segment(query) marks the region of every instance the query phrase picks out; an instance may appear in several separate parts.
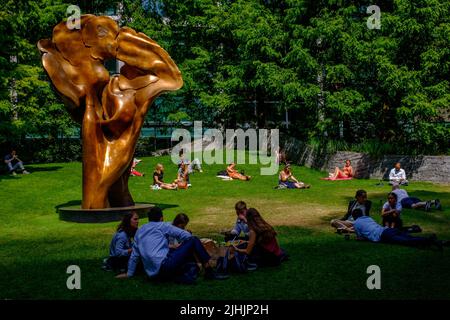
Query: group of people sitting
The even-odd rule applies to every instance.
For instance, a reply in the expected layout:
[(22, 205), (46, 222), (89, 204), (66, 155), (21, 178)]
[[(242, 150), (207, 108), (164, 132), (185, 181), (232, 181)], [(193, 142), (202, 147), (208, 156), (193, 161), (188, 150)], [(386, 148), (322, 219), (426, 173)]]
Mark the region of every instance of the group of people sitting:
[[(188, 216), (182, 213), (178, 214), (172, 223), (164, 222), (164, 217), (162, 209), (158, 207), (153, 207), (148, 214), (149, 222), (138, 229), (139, 219), (137, 213), (130, 213), (124, 216), (110, 244), (110, 255), (104, 262), (103, 268), (107, 270), (113, 270), (118, 273), (117, 278), (129, 278), (138, 273), (145, 273), (150, 279), (163, 280), (172, 280), (183, 283), (194, 283), (202, 267), (206, 279), (226, 279), (230, 276), (226, 271), (213, 268), (214, 264), (210, 255), (200, 239), (193, 235), (186, 227), (189, 221)], [(268, 266), (276, 266), (287, 260), (288, 256), (280, 247), (276, 238), (277, 234), (273, 227), (265, 221), (256, 209), (252, 208), (247, 209), (245, 202), (240, 201), (234, 206), (238, 218), (235, 227), (225, 235), (225, 241), (231, 241), (228, 250), (228, 254), (224, 258), (231, 261), (239, 256), (244, 258), (248, 270), (253, 270), (257, 267)], [(238, 245), (233, 242), (237, 239), (241, 240)]]
[(164, 166), (158, 162), (153, 173), (153, 183), (151, 187), (153, 190), (164, 189), (171, 190), (186, 189), (191, 187), (190, 178), (190, 174), (196, 171), (203, 172), (199, 159), (195, 158), (192, 162), (184, 158), (183, 150), (181, 150), (179, 154), (177, 178), (173, 182), (169, 183), (164, 182)]
[(439, 199), (427, 201), (422, 201), (415, 197), (410, 197), (405, 190), (399, 188), (399, 184), (394, 184), (381, 210), (382, 224), (378, 224), (374, 219), (370, 217), (370, 211), (373, 203), (367, 199), (367, 193), (364, 189), (356, 192), (355, 199), (350, 201), (346, 214), (340, 219), (333, 219), (330, 224), (337, 229), (337, 233), (356, 233), (358, 240), (367, 240), (375, 242), (380, 242), (395, 243), (412, 246), (435, 245), (440, 248), (449, 242), (437, 240), (435, 235), (426, 238), (410, 236), (410, 233), (420, 231), (420, 228), (403, 227), (403, 223), (401, 217), (401, 212), (403, 208), (411, 208), (413, 209), (424, 208), (427, 212), (433, 204), (437, 210), (443, 210)]
[[(356, 175), (349, 159), (347, 159), (343, 168), (341, 169), (338, 167), (335, 168), (334, 172), (330, 172), (328, 178), (323, 178), (326, 180), (347, 180), (351, 179)], [(407, 179), (405, 169), (401, 168), (401, 164), (402, 163), (398, 162), (394, 164), (394, 166), (389, 172), (388, 179), (389, 177), (389, 184), (393, 185), (394, 184), (404, 185), (408, 185), (408, 181)]]

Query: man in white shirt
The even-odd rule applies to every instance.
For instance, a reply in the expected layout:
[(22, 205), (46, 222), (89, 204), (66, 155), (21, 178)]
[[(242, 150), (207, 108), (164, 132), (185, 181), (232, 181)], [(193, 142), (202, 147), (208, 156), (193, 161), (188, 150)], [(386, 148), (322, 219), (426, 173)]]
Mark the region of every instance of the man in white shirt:
[(394, 168), (390, 171), (389, 178), (389, 184), (391, 184), (391, 185), (395, 183), (401, 185), (407, 185), (408, 183), (406, 176), (405, 170), (401, 168), (401, 166), (400, 162), (396, 162), (398, 163), (395, 163)]

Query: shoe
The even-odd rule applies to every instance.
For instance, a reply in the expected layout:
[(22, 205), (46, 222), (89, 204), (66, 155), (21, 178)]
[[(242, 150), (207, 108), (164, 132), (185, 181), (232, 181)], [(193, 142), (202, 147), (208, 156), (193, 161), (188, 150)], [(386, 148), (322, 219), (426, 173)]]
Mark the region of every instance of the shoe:
[(22, 174), (29, 174), (31, 173), (25, 170), (23, 170)]
[(430, 211), (431, 207), (431, 202), (429, 201), (427, 201), (425, 207), (425, 211), (428, 212)]
[(187, 187), (191, 187), (192, 185), (191, 184), (187, 184)]
[(205, 273), (204, 275), (205, 279), (210, 280), (224, 280), (229, 278), (229, 275), (227, 274), (219, 273), (215, 272), (212, 268), (207, 268), (206, 270), (205, 268)]
[(11, 175), (16, 176), (17, 174), (14, 170), (11, 174)]
[(257, 268), (257, 264), (253, 263), (248, 263), (247, 266), (247, 271), (255, 271)]
[(435, 206), (436, 210), (438, 210), (442, 211), (442, 207), (441, 203), (439, 199), (435, 199)]

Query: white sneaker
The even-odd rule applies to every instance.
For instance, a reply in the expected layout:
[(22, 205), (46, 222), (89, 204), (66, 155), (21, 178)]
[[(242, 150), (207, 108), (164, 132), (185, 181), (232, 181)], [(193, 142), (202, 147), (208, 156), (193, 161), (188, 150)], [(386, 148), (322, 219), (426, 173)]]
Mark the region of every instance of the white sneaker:
[(11, 175), (16, 176), (17, 174), (14, 170), (11, 174)]
[(25, 174), (29, 174), (31, 173), (25, 170), (24, 169), (22, 173)]

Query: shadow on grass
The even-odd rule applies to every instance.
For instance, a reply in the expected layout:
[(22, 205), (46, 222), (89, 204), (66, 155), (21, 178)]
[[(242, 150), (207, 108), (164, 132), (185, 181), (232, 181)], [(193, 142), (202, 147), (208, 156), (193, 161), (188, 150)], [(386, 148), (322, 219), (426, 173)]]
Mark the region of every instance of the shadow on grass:
[(47, 167), (35, 166), (28, 165), (27, 167), (26, 165), (27, 170), (31, 172), (31, 173), (36, 172), (43, 172), (56, 171), (63, 168), (62, 166), (51, 166)]
[[(352, 299), (449, 299), (448, 283), (450, 283), (450, 249), (441, 253), (430, 249), (419, 250), (406, 247), (357, 241), (353, 238), (347, 241), (342, 237), (331, 234), (318, 233), (311, 229), (287, 226), (277, 228), (280, 245), (290, 254), (290, 259), (279, 267), (271, 268), (261, 268), (246, 274), (232, 274), (228, 281), (205, 281), (201, 276), (196, 286), (188, 286), (171, 283), (150, 281), (143, 275), (138, 275), (132, 279), (120, 280), (114, 278), (114, 274), (100, 269), (101, 261), (108, 254), (99, 250), (99, 238), (92, 240), (83, 236), (83, 231), (77, 236), (66, 238), (58, 233), (57, 239), (38, 239), (33, 242), (22, 240), (6, 241), (3, 247), (12, 252), (25, 252), (24, 248), (35, 247), (27, 255), (17, 256), (12, 260), (5, 261), (5, 272), (9, 279), (9, 285), (0, 290), (0, 298), (21, 299), (151, 299), (159, 300), (172, 299), (204, 300), (213, 299), (233, 300), (238, 299)], [(83, 290), (67, 290), (65, 284), (69, 275), (64, 272), (68, 266), (73, 264), (78, 265), (82, 271)], [(367, 267), (374, 264), (381, 267), (383, 290), (368, 290), (366, 286), (367, 276)], [(40, 249), (46, 249), (50, 254), (42, 255)]]
[(68, 207), (77, 206), (81, 207), (82, 200), (72, 200), (65, 203), (57, 205), (54, 207), (57, 213), (60, 208)]
[(0, 181), (3, 180), (14, 180), (21, 179), (21, 176), (19, 175), (14, 176), (10, 174), (0, 174)]

